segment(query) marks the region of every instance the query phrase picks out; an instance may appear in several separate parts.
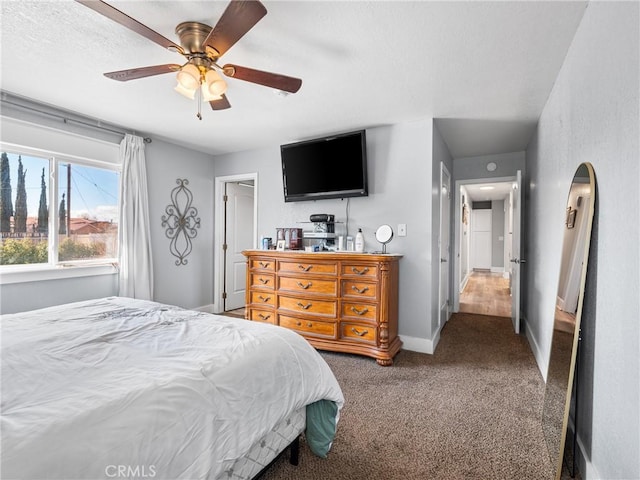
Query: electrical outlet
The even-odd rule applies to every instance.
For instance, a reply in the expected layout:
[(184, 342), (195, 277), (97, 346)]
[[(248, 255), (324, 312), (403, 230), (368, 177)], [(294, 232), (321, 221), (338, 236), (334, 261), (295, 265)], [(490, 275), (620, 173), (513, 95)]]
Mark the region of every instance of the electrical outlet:
[(399, 237), (403, 237), (407, 236), (407, 225), (405, 224), (398, 224), (398, 235)]

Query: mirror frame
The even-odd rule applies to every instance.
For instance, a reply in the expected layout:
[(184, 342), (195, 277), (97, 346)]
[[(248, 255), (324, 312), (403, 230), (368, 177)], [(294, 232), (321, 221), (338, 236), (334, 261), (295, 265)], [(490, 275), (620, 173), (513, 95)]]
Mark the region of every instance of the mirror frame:
[(386, 244), (390, 242), (394, 238), (394, 234), (393, 230), (391, 226), (387, 224), (382, 224), (384, 225), (379, 226), (375, 233), (375, 237), (378, 242), (382, 244), (382, 253), (386, 253)]
[[(571, 188), (576, 182), (579, 173), (584, 166), (587, 170), (589, 182), (590, 196), (588, 203), (584, 205), (587, 223), (584, 239), (584, 249), (580, 276), (577, 305), (575, 317), (575, 325), (573, 329), (569, 365), (566, 367), (566, 348), (562, 356), (563, 337), (555, 327), (556, 321), (555, 308), (557, 304), (554, 305), (554, 324), (545, 389), (542, 417), (543, 433), (552, 465), (555, 465), (555, 479), (559, 480), (561, 477), (574, 379), (580, 335), (582, 313), (589, 256), (589, 252), (595, 208), (596, 192), (596, 184), (595, 171), (590, 163), (586, 162), (579, 165), (573, 178), (567, 199), (568, 205), (571, 195)], [(572, 228), (569, 224), (565, 224), (565, 234), (567, 229)], [(559, 277), (557, 292), (561, 285)], [(564, 358), (564, 363), (557, 363)], [(557, 418), (561, 410), (562, 416)], [(562, 257), (560, 272), (562, 271)], [(563, 400), (563, 405), (559, 404)], [(553, 421), (553, 425), (548, 424)]]

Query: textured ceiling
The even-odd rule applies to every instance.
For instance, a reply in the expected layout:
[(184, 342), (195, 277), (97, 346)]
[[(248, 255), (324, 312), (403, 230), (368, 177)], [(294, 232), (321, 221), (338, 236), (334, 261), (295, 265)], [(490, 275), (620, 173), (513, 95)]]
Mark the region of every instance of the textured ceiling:
[(513, 188), (514, 182), (500, 182), (496, 183), (468, 184), (463, 185), (467, 191), (470, 201), (504, 200)]
[[(195, 118), (197, 103), (174, 92), (175, 75), (169, 74), (121, 83), (103, 77), (102, 72), (166, 63), (181, 63), (181, 58), (72, 0), (49, 1), (1, 1), (1, 89), (213, 154), (257, 148), (326, 134), (434, 117), (454, 157), (519, 151), (525, 149), (588, 2), (573, 1), (511, 2), (318, 2), (312, 1), (264, 2), (269, 14), (221, 58), (221, 63), (232, 63), (303, 78), (303, 86), (296, 95), (280, 96), (272, 89), (232, 79), (227, 80), (231, 109), (213, 112), (205, 103), (202, 122)], [(214, 25), (226, 6), (226, 1), (113, 1), (109, 3), (168, 38), (178, 41), (173, 31), (179, 22), (193, 20)]]

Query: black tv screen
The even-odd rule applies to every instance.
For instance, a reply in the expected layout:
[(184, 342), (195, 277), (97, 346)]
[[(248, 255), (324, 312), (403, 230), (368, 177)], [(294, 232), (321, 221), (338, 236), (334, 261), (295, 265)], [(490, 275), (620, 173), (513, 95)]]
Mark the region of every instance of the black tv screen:
[(281, 146), (281, 153), (285, 202), (364, 196), (368, 195), (366, 147), (365, 130), (342, 134), (296, 143)]

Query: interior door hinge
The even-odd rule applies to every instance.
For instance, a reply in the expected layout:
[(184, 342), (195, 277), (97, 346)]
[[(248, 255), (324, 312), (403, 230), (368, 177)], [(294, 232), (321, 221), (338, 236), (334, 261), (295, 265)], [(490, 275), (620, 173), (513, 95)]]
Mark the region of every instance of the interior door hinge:
[(223, 247), (223, 251), (227, 251), (227, 247), (228, 247), (226, 243), (224, 245), (223, 243), (222, 249)]
[(224, 292), (222, 294), (222, 299), (227, 299), (227, 294), (228, 293)]
[(228, 195), (225, 194), (223, 197), (223, 201), (226, 202), (228, 201)]

